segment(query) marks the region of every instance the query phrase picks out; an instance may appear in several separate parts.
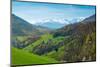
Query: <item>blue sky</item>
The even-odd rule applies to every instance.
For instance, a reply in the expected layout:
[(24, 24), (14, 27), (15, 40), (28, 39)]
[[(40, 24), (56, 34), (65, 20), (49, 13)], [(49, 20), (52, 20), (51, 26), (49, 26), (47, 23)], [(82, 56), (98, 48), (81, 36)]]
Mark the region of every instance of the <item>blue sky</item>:
[(60, 20), (66, 19), (70, 20), (76, 18), (85, 18), (90, 16), (94, 14), (95, 14), (95, 6), (87, 6), (77, 5), (73, 5), (65, 4), (67, 5), (63, 4), (56, 4), (42, 3), (27, 2), (19, 2), (13, 1), (12, 6), (12, 13), (20, 17), (33, 24), (37, 23), (38, 22), (42, 22), (42, 21), (50, 19), (57, 20), (62, 21)]

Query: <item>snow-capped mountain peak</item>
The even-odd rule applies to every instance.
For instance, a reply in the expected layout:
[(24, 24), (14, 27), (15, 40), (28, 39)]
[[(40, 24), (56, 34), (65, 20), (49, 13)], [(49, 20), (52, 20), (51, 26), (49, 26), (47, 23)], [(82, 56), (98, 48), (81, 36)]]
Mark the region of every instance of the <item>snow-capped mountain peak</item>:
[(71, 20), (65, 19), (49, 19), (43, 20), (39, 22), (36, 23), (36, 25), (46, 27), (53, 29), (57, 29), (62, 27), (68, 24), (73, 23), (79, 22), (83, 20), (83, 18), (76, 18), (72, 19), (69, 19)]
[(46, 20), (45, 20), (41, 22), (36, 23), (36, 25), (47, 27), (53, 29), (61, 28), (62, 27), (66, 25), (68, 23), (64, 20), (61, 20), (57, 19), (59, 20), (55, 19), (51, 20), (53, 19), (48, 19)]

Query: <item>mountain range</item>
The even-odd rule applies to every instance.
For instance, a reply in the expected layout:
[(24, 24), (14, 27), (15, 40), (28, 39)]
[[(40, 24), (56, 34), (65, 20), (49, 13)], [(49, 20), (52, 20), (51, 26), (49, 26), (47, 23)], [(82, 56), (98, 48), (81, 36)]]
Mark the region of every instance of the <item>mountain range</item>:
[[(96, 59), (96, 22), (95, 17), (97, 16), (93, 15), (89, 17), (80, 22), (66, 25), (64, 27), (57, 29), (51, 33), (42, 35), (39, 40), (38, 39), (35, 43), (28, 45), (30, 46), (25, 47), (24, 50), (37, 54), (43, 56), (41, 55), (45, 56), (43, 55), (56, 59), (57, 61), (64, 62), (78, 62), (82, 61), (80, 62), (85, 61), (95, 61)], [(89, 22), (86, 22), (87, 21)]]
[[(92, 30), (89, 30), (89, 28), (94, 28), (95, 31), (96, 16), (96, 14), (93, 15), (88, 17), (84, 19), (84, 20), (77, 23), (70, 24), (65, 26), (61, 28), (56, 30), (55, 32), (55, 36), (59, 36), (59, 35), (63, 36), (75, 34), (77, 35), (81, 33), (82, 33), (83, 31), (85, 35), (87, 33)], [(93, 26), (94, 27), (89, 27), (89, 26)], [(80, 32), (80, 33), (79, 33), (79, 32)]]
[[(52, 20), (50, 20), (47, 22), (41, 23), (43, 22), (36, 24), (38, 25), (34, 24), (34, 25), (29, 23), (23, 19), (13, 14), (12, 15), (12, 28), (11, 26), (12, 31), (12, 35), (39, 35), (49, 32), (53, 31), (50, 29), (55, 29), (55, 35), (60, 35), (58, 34), (63, 35), (69, 35), (76, 32), (77, 31), (78, 33), (78, 30), (76, 28), (80, 25), (85, 23), (86, 24), (91, 24), (89, 23), (94, 24), (91, 22), (97, 22), (94, 20), (96, 20), (95, 16), (97, 16), (95, 14), (85, 19), (84, 20), (77, 23), (72, 22), (74, 23), (73, 24), (69, 24), (58, 22), (56, 22)], [(66, 21), (68, 21), (67, 19)]]
[(62, 27), (66, 25), (66, 23), (61, 23), (56, 21), (51, 20), (44, 22), (40, 22), (35, 25), (40, 26), (46, 27), (52, 29), (57, 29)]
[(42, 34), (46, 32), (49, 32), (49, 28), (44, 27), (40, 26), (38, 26), (31, 24), (23, 19), (13, 14), (12, 15), (12, 23), (11, 21), (12, 27), (11, 26), (12, 31), (12, 35), (27, 35), (31, 34), (29, 35), (38, 34)]
[(50, 19), (39, 22), (38, 22), (34, 25), (46, 27), (52, 29), (56, 29), (61, 28), (67, 25), (67, 24), (79, 22), (83, 20), (82, 18), (76, 18), (69, 20), (65, 19), (61, 20), (60, 19), (56, 20), (52, 20)]
[[(12, 45), (14, 45), (12, 49), (12, 54), (13, 58), (12, 61), (14, 65), (18, 64), (26, 64), (27, 60), (24, 60), (25, 59), (27, 58), (28, 59), (28, 63), (33, 64), (40, 63), (40, 64), (44, 63), (45, 61), (43, 60), (48, 60), (46, 62), (49, 62), (48, 59), (50, 60), (50, 64), (51, 62), (51, 60), (49, 58), (51, 58), (53, 59), (52, 62), (56, 63), (71, 62), (94, 61), (96, 60), (96, 16), (95, 14), (91, 16), (90, 16), (83, 20), (78, 22), (67, 24), (59, 28), (58, 27), (59, 25), (62, 26), (56, 22), (53, 21), (48, 23), (47, 21), (44, 25), (46, 24), (46, 26), (40, 25), (31, 24), (19, 17), (13, 14), (12, 15), (12, 33), (14, 34), (11, 36), (15, 37), (15, 40), (13, 37), (12, 41)], [(58, 25), (57, 28), (57, 29), (53, 27), (47, 27), (48, 24), (52, 26), (53, 25)], [(43, 55), (44, 59), (41, 60), (41, 59)], [(19, 62), (20, 59), (22, 62)], [(17, 35), (15, 36), (13, 36), (13, 35)], [(25, 55), (25, 57), (22, 56)], [(23, 61), (24, 61), (26, 62), (24, 63)], [(53, 30), (50, 29), (52, 28)], [(27, 36), (22, 36), (25, 35)], [(16, 59), (17, 57), (17, 61)], [(31, 35), (33, 36), (30, 36)], [(15, 54), (16, 53), (18, 54)], [(35, 60), (32, 60), (33, 59)]]

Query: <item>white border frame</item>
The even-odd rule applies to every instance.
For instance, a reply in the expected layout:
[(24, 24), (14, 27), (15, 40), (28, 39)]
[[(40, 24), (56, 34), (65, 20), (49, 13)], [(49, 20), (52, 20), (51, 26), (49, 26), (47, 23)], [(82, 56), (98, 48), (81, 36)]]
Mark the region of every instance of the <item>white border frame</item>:
[[(10, 0), (0, 0), (0, 67), (10, 67)], [(62, 1), (58, 0), (52, 0), (53, 1), (53, 2), (62, 3), (78, 4), (91, 5), (96, 5), (97, 7), (96, 14), (97, 14), (96, 18), (97, 17), (96, 23), (97, 29), (97, 39), (96, 37), (97, 41), (97, 45), (96, 43), (97, 49), (97, 61), (95, 62), (91, 62), (77, 63), (63, 64), (46, 65), (31, 66), (24, 66), (27, 67), (76, 67), (74, 66), (81, 67), (99, 67), (100, 63), (100, 29), (99, 31), (100, 27), (100, 0), (86, 0), (88, 1), (84, 0), (60, 0)], [(46, 1), (48, 0), (34, 0), (35, 1)], [(49, 0), (47, 1), (51, 1), (51, 0)]]

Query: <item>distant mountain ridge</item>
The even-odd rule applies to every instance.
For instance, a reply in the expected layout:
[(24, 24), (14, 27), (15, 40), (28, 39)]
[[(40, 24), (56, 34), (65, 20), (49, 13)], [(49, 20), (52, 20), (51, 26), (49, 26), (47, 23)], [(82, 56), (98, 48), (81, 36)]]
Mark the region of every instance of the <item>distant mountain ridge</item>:
[(73, 19), (68, 19), (70, 20), (66, 19), (57, 19), (59, 20), (55, 19), (51, 19), (53, 20), (49, 19), (45, 20), (40, 22), (38, 22), (34, 25), (46, 27), (52, 29), (56, 29), (61, 28), (67, 25), (67, 24), (79, 22), (83, 20), (83, 18), (75, 18)]
[(12, 34), (15, 35), (26, 35), (25, 31), (26, 33), (27, 31), (27, 33), (32, 31), (33, 29), (33, 28), (32, 24), (31, 24), (17, 16), (13, 14), (12, 15), (12, 24), (11, 22), (12, 26), (12, 29), (11, 27), (12, 31)]
[(30, 35), (37, 34), (42, 34), (49, 31), (49, 29), (45, 27), (39, 26), (34, 25), (29, 23), (23, 19), (13, 14), (12, 15), (12, 23), (11, 21), (12, 28), (11, 26), (12, 31), (12, 35), (27, 35), (32, 34)]
[[(95, 14), (87, 18), (80, 22), (67, 25), (57, 30), (56, 31), (54, 35), (55, 36), (59, 36), (59, 35), (63, 36), (70, 35), (73, 33), (74, 34), (79, 34), (82, 32), (87, 33), (92, 30), (88, 30), (89, 28), (87, 27), (92, 26), (94, 26), (90, 28), (95, 28), (96, 20), (96, 15)], [(80, 32), (80, 33), (79, 33), (79, 32)]]
[(82, 22), (86, 22), (84, 23), (89, 22), (95, 22), (96, 20), (96, 14), (93, 15), (83, 20)]
[(52, 29), (57, 29), (62, 27), (66, 25), (65, 23), (61, 23), (53, 20), (49, 20), (49, 21), (40, 22), (35, 25), (40, 26), (46, 27)]

